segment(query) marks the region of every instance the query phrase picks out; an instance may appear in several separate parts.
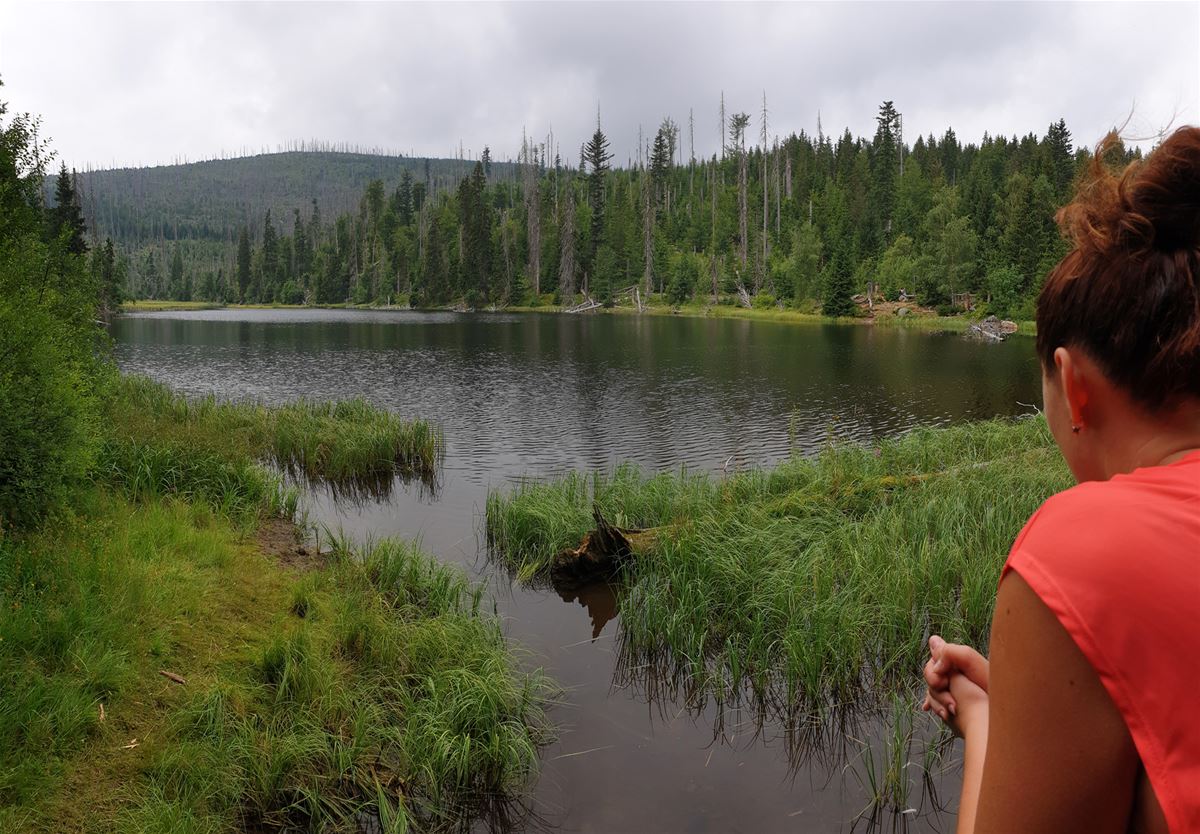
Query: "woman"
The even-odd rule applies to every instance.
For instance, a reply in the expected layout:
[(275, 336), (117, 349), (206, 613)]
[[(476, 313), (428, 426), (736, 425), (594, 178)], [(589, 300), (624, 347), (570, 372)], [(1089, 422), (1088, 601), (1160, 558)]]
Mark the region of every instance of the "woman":
[(925, 703), (966, 741), (958, 832), (1200, 832), (1200, 128), (1178, 129), (1142, 163), (1114, 176), (1101, 164), (1116, 135), (1102, 143), (1074, 202), (1058, 214), (1073, 249), (1049, 275), (1037, 305), (1037, 348), (1043, 371), (1044, 409), (1051, 431), (1078, 485), (1047, 500), (1018, 535), (1001, 575), (987, 660), (970, 648), (931, 638)]

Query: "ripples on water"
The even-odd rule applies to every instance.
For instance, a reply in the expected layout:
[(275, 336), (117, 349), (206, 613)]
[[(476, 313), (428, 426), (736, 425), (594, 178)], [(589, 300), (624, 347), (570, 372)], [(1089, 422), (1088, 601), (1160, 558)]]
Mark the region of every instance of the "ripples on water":
[[(846, 768), (855, 736), (879, 744), (870, 721), (824, 739), (823, 731), (759, 715), (750, 705), (695, 702), (676, 679), (622, 661), (615, 603), (603, 589), (585, 589), (564, 599), (552, 591), (515, 587), (481, 558), (478, 522), (488, 488), (525, 476), (548, 476), (574, 469), (606, 469), (630, 459), (651, 470), (687, 468), (716, 471), (768, 465), (794, 453), (811, 453), (833, 438), (868, 442), (918, 426), (1022, 412), (1040, 396), (1038, 369), (1031, 341), (981, 345), (955, 336), (864, 326), (805, 326), (728, 319), (300, 310), (212, 311), (127, 315), (116, 322), (117, 356), (123, 370), (147, 374), (185, 392), (276, 403), (301, 397), (332, 399), (360, 396), (399, 413), (441, 423), (447, 438), (447, 458), (436, 492), (398, 478), (386, 500), (345, 500), (320, 487), (309, 492), (308, 508), (317, 521), (359, 536), (414, 535), (442, 559), (459, 563), (491, 586), (508, 632), (569, 691), (569, 703), (555, 712), (563, 738), (548, 750), (534, 802), (538, 820), (572, 831), (863, 831), (871, 821), (853, 821), (865, 803), (859, 783)], [(885, 820), (884, 827), (921, 831), (954, 826), (924, 813)]]

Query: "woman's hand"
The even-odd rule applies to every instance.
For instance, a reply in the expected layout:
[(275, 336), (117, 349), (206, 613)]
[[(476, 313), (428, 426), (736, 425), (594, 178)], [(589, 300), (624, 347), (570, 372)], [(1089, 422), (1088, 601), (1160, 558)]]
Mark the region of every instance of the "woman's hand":
[[(923, 670), (928, 691), (920, 709), (924, 711), (932, 711), (953, 728), (952, 720), (956, 718), (960, 707), (953, 683), (956, 674), (964, 679), (957, 688), (974, 703), (979, 700), (974, 689), (978, 689), (984, 696), (985, 706), (988, 687), (989, 661), (975, 650), (965, 645), (946, 643), (940, 636), (934, 635), (929, 641), (931, 655)], [(972, 683), (973, 689), (965, 687), (964, 683)]]
[(949, 691), (955, 707), (954, 712), (947, 718), (943, 716), (943, 720), (958, 738), (966, 738), (978, 729), (986, 727), (988, 716), (988, 703), (989, 697), (987, 691), (958, 671), (950, 674)]

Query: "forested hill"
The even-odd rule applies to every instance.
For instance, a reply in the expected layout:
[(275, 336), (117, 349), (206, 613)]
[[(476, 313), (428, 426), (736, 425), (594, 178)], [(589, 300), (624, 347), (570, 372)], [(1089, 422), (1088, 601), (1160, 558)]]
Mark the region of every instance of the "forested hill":
[[(583, 296), (610, 305), (622, 294), (680, 305), (693, 299), (789, 306), (842, 316), (856, 313), (855, 293), (911, 298), (949, 313), (958, 307), (1029, 319), (1044, 275), (1067, 252), (1053, 215), (1071, 196), (1092, 152), (1075, 146), (1064, 119), (1022, 136), (984, 135), (979, 143), (962, 142), (951, 128), (906, 142), (893, 101), (879, 105), (874, 137), (798, 133), (773, 139), (760, 119), (757, 145), (749, 113), (729, 113), (726, 146), (707, 160), (685, 155), (680, 126), (667, 117), (635, 164), (617, 168), (600, 125), (582, 149), (578, 167), (560, 157), (556, 146), (525, 142), (516, 164), (492, 164), (487, 152), (477, 161), (412, 159), (301, 152), (138, 171), (96, 173), (81, 183), (83, 210), (96, 243), (115, 237), (114, 281), (131, 297), (326, 304), (381, 303), (496, 305), (544, 303), (551, 294), (564, 304)], [(1121, 166), (1141, 153), (1118, 143), (1106, 149), (1106, 163)]]
[[(192, 240), (235, 241), (242, 226), (260, 224), (268, 209), (278, 223), (289, 225), (297, 209), (308, 219), (314, 199), (329, 218), (356, 208), (368, 183), (374, 180), (397, 183), (406, 169), (417, 180), (431, 183), (435, 189), (451, 190), (470, 171), (473, 161), (325, 151), (295, 151), (173, 165), (78, 172), (78, 184), (89, 225), (125, 250), (135, 250), (146, 244), (182, 239)], [(497, 162), (498, 173), (508, 167)]]

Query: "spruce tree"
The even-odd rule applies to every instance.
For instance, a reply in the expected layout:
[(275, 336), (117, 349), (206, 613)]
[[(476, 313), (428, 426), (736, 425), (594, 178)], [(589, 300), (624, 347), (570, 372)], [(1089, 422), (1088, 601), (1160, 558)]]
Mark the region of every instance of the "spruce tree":
[(170, 269), (168, 292), (169, 297), (185, 301), (190, 300), (189, 295), (185, 288), (184, 273), (184, 268), (180, 246), (176, 241)]
[(896, 139), (899, 121), (899, 116), (892, 101), (886, 101), (880, 106), (877, 118), (877, 128), (873, 142), (871, 161), (871, 188), (872, 208), (878, 219), (884, 245), (893, 237), (892, 224), (895, 202), (899, 158)]
[(280, 265), (278, 236), (268, 208), (264, 221), (264, 227), (262, 251), (262, 277), (261, 284), (263, 301), (273, 301), (276, 297), (280, 282)]
[(608, 152), (609, 142), (602, 131), (598, 118), (596, 129), (591, 139), (584, 147), (583, 157), (588, 167), (588, 201), (591, 211), (591, 220), (588, 259), (584, 269), (590, 269), (595, 262), (596, 251), (601, 242), (604, 224), (605, 192), (605, 180), (612, 154)]
[(1075, 166), (1071, 135), (1063, 118), (1058, 121), (1050, 125), (1044, 141), (1048, 151), (1050, 180), (1054, 186), (1057, 197), (1065, 200), (1069, 195), (1069, 191), (1075, 177)]
[(236, 281), (239, 300), (244, 303), (250, 300), (247, 296), (249, 290), (251, 277), (251, 251), (247, 227), (243, 226), (240, 231), (238, 242), (236, 258)]
[(829, 265), (822, 311), (824, 315), (832, 317), (850, 316), (855, 313), (856, 307), (853, 301), (853, 277), (848, 257), (842, 249), (835, 253)]
[(54, 241), (64, 237), (65, 249), (72, 254), (82, 254), (87, 251), (86, 234), (87, 229), (82, 214), (78, 194), (74, 186), (73, 177), (63, 162), (56, 181), (55, 194), (55, 205), (49, 210), (47, 219), (49, 235)]

